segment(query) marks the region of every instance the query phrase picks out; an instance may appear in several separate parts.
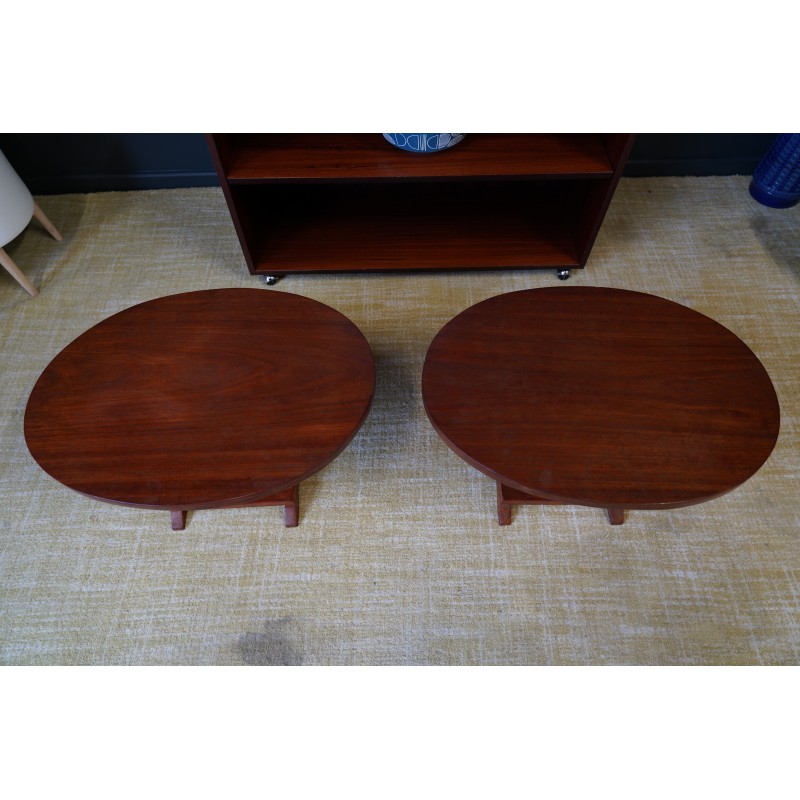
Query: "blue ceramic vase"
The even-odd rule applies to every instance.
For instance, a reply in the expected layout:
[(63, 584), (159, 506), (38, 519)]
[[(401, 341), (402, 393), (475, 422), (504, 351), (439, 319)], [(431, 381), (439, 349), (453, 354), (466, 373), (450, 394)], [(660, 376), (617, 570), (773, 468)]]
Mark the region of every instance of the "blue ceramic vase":
[(774, 208), (788, 208), (800, 202), (800, 134), (781, 134), (776, 138), (768, 151), (756, 167), (750, 187), (750, 194), (761, 204)]
[(410, 152), (425, 153), (437, 152), (453, 146), (462, 140), (466, 134), (460, 133), (383, 133), (384, 138), (394, 146)]

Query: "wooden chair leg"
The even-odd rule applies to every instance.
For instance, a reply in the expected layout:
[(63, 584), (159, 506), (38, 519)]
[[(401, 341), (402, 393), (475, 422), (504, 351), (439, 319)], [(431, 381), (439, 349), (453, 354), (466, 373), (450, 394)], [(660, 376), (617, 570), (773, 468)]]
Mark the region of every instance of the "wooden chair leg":
[(34, 207), (34, 215), (36, 218), (53, 238), (57, 241), (62, 241), (63, 237), (44, 213), (39, 206), (35, 202)]
[(30, 282), (4, 250), (0, 247), (0, 263), (32, 297), (38, 296), (39, 292)]

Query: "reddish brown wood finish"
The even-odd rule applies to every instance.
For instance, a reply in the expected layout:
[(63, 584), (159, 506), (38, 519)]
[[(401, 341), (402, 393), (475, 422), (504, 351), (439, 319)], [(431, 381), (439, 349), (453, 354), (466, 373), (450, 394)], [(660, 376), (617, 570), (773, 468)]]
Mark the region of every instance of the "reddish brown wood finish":
[(767, 372), (750, 349), (733, 333), (710, 318), (674, 302), (642, 293), (594, 287), (556, 287), (509, 293), (480, 302), (452, 319), (432, 341), (423, 369), (422, 390), (427, 416), (444, 441), (462, 458), (503, 485), (498, 487), (498, 516), (502, 525), (510, 521), (511, 505), (544, 500), (605, 508), (613, 525), (622, 523), (624, 509), (664, 509), (700, 503), (727, 493), (751, 477), (767, 459), (777, 440), (780, 416), (778, 401)]
[(585, 266), (622, 174), (623, 169), (635, 141), (635, 137), (625, 134), (610, 134), (604, 139), (610, 160), (614, 167), (614, 173), (608, 181), (587, 183), (585, 199), (579, 207), (574, 236), (580, 265)]
[(290, 181), (401, 179), (467, 178), (482, 177), (528, 177), (533, 174), (545, 177), (611, 177), (613, 167), (602, 136), (588, 134), (485, 134), (468, 135), (457, 147), (434, 154), (411, 154), (396, 148), (384, 140), (380, 134), (215, 134), (222, 164), (230, 183), (259, 182), (263, 180)]
[(500, 525), (507, 525), (512, 523), (512, 507), (515, 505), (531, 505), (554, 504), (554, 501), (536, 497), (503, 484), (498, 480), (496, 485), (497, 495), (497, 505), (498, 521)]
[(579, 266), (579, 258), (564, 201), (553, 203), (553, 197), (562, 197), (568, 187), (515, 181), (508, 184), (427, 184), (422, 198), (419, 185), (394, 186), (389, 190), (381, 184), (268, 187), (262, 203), (244, 203), (258, 234), (251, 239), (256, 269), (267, 273), (274, 264), (287, 271), (327, 272), (344, 267), (349, 271), (375, 271), (425, 267), (429, 269), (506, 268)]
[(583, 268), (634, 140), (630, 134), (471, 134), (449, 151), (424, 155), (402, 152), (376, 134), (209, 134), (209, 146), (249, 270), (253, 273), (278, 275), (293, 272), (531, 268)]
[[(296, 527), (299, 522), (299, 483), (292, 487), (260, 500), (247, 503), (236, 503), (228, 507), (235, 508), (257, 506), (284, 506), (284, 519), (286, 527)], [(171, 514), (172, 530), (182, 530), (186, 527), (187, 510), (172, 510)]]
[(173, 530), (181, 530), (185, 529), (186, 523), (187, 511), (179, 509), (170, 511), (171, 517), (171, 525)]
[(187, 509), (219, 508), (253, 504), (286, 506), (286, 525), (297, 524), (297, 484), (332, 461), (355, 435), (368, 413), (374, 390), (374, 364), (370, 348), (360, 331), (344, 315), (316, 301), (288, 293), (253, 289), (220, 289), (172, 295), (133, 306), (95, 325), (61, 351), (40, 376), (29, 398), (25, 416), (25, 437), (32, 456), (46, 472), (72, 489), (101, 501), (171, 511), (173, 527), (182, 527)]

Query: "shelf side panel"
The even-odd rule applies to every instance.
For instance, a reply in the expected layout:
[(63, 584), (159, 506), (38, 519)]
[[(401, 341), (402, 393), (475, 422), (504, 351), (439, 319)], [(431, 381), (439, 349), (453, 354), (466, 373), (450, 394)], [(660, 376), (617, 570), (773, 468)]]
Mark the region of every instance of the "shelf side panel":
[(237, 234), (248, 269), (252, 275), (255, 271), (255, 263), (252, 249), (253, 243), (258, 239), (258, 232), (252, 215), (252, 205), (239, 195), (235, 187), (231, 186), (227, 179), (227, 169), (231, 156), (231, 134), (207, 134), (206, 139), (209, 149), (235, 230)]
[(607, 180), (599, 181), (592, 184), (587, 195), (587, 200), (577, 218), (575, 237), (578, 247), (580, 266), (585, 267), (626, 164), (635, 139), (633, 134), (607, 134), (606, 141), (610, 159), (614, 165), (614, 174)]

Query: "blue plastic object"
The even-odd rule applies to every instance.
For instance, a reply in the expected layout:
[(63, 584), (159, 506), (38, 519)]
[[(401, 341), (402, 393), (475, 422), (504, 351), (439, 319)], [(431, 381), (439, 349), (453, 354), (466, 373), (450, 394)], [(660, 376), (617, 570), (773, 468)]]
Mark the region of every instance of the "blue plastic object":
[(423, 153), (440, 151), (451, 147), (459, 142), (464, 138), (465, 134), (461, 133), (383, 133), (384, 138), (396, 147), (406, 151)]
[(756, 167), (749, 189), (752, 197), (762, 204), (774, 208), (788, 208), (800, 202), (800, 134), (780, 134)]

